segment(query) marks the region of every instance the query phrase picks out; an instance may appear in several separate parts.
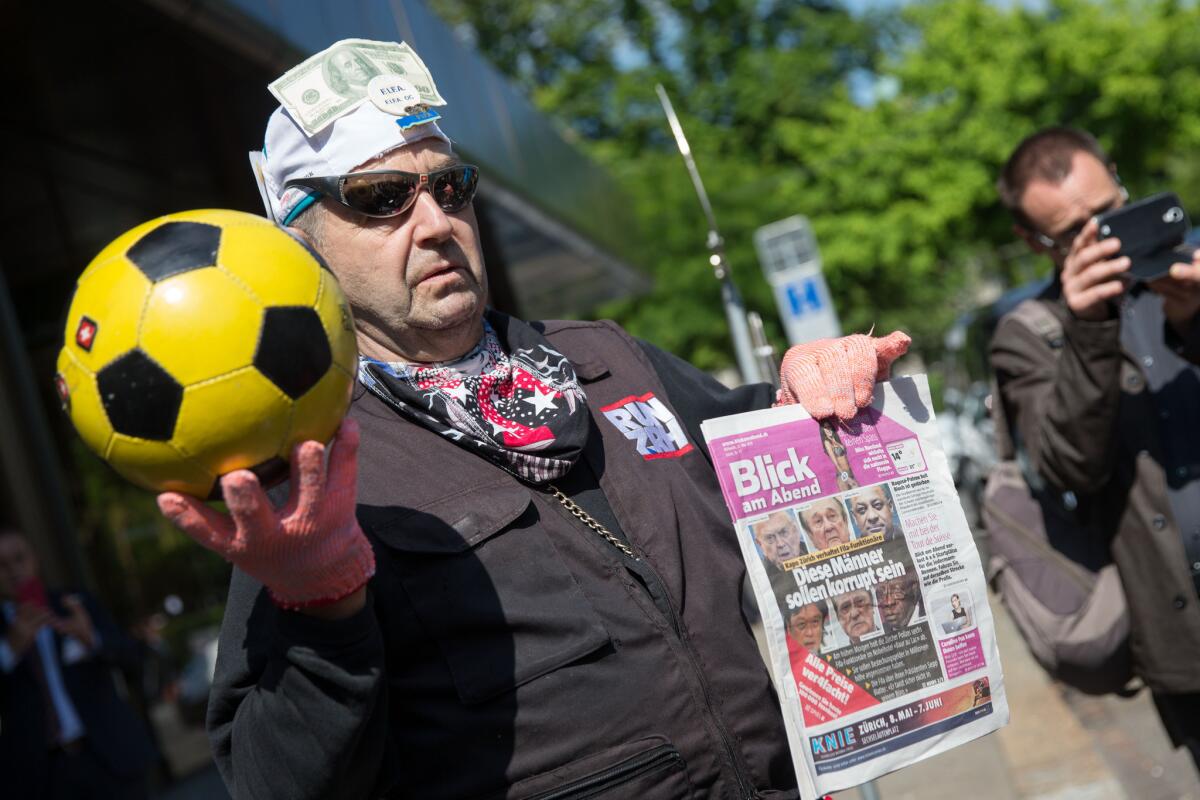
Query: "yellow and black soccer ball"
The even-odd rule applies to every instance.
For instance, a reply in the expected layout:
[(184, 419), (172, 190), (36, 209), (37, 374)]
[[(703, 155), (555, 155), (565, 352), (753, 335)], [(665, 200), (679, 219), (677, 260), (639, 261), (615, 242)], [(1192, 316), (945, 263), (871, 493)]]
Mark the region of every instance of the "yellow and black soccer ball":
[(201, 497), (212, 496), (218, 476), (236, 469), (253, 468), (267, 483), (284, 473), (293, 444), (309, 439), (327, 441), (335, 432), (348, 407), (357, 359), (350, 309), (335, 279), (310, 249), (264, 218), (232, 210), (198, 210), (168, 215), (136, 227), (113, 241), (91, 262), (80, 277), (68, 313), (55, 383), (62, 404), (85, 443), (130, 481), (150, 489), (180, 491)]

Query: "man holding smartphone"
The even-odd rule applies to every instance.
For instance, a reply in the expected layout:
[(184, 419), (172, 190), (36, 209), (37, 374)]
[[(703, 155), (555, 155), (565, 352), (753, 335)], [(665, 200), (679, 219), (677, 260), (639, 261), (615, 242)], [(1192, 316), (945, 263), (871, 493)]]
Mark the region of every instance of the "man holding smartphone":
[(111, 673), (114, 667), (138, 664), (143, 650), (121, 632), (91, 595), (48, 591), (41, 580), (38, 560), (27, 538), (16, 530), (0, 528), (0, 769), (6, 797), (34, 800), (134, 800), (147, 797), (146, 773), (157, 756), (145, 726), (121, 698)]
[(1008, 158), (998, 183), (1000, 197), (1015, 219), (1015, 231), (1036, 252), (1049, 256), (1055, 265), (1055, 279), (1040, 296), (1028, 302), (1041, 304), (1047, 323), (1040, 332), (1010, 313), (1000, 321), (990, 349), (1004, 413), (1031, 466), (1050, 489), (1074, 496), (1076, 520), (1111, 548), (1127, 596), (1135, 671), (1151, 689), (1166, 727), (1176, 746), (1186, 746), (1200, 764), (1200, 552), (1200, 325), (1200, 259), (1173, 265), (1168, 275), (1148, 283), (1129, 280), (1130, 261), (1117, 238), (1100, 239), (1095, 216), (1122, 207), (1128, 198), (1112, 163), (1093, 137), (1081, 130), (1047, 127), (1025, 139)]

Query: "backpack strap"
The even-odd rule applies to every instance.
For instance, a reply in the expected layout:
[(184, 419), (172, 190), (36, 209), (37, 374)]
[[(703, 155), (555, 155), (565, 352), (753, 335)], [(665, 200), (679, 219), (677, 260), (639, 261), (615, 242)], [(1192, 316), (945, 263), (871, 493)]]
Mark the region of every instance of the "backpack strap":
[(1019, 304), (1008, 316), (1039, 335), (1053, 351), (1057, 351), (1062, 348), (1064, 341), (1064, 333), (1061, 321), (1050, 309), (1046, 301), (1035, 299), (1028, 299)]
[[(1050, 309), (1046, 301), (1035, 298), (1031, 298), (1020, 303), (1015, 309), (1005, 316), (1039, 336), (1050, 349), (1057, 354), (1064, 344), (1064, 333), (1061, 321)], [(992, 405), (991, 411), (994, 423), (996, 446), (1001, 460), (1016, 460), (1019, 447), (1016, 436), (1007, 418), (996, 378), (993, 376), (991, 383)]]

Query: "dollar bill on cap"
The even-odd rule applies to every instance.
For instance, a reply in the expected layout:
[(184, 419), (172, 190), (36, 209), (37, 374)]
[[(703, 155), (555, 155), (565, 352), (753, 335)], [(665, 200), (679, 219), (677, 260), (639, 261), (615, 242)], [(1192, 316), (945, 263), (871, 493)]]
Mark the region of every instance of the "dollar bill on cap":
[[(428, 107), (446, 105), (428, 69), (413, 49), (405, 43), (383, 42), (360, 39), (345, 39), (310, 57), (270, 84), (268, 88), (308, 136), (313, 136), (369, 99), (383, 110), (396, 115), (404, 122), (413, 117), (424, 117), (417, 124), (438, 118), (436, 113), (429, 113)], [(379, 91), (380, 84), (397, 82), (410, 92), (403, 93), (408, 105), (402, 107), (395, 102), (384, 103)], [(373, 80), (387, 75), (387, 80), (374, 80), (376, 92), (368, 93)]]

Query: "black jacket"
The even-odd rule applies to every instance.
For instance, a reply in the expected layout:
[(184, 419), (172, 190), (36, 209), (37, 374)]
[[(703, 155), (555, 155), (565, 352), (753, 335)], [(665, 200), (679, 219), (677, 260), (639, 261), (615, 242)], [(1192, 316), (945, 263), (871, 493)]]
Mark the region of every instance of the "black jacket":
[[(336, 624), (277, 610), (254, 581), (236, 573), (222, 632), (209, 724), (222, 773), (236, 797), (534, 797), (549, 789), (610, 787), (608, 798), (796, 798), (796, 783), (778, 703), (740, 605), (744, 565), (697, 427), (702, 418), (770, 404), (766, 386), (729, 392), (681, 361), (640, 345), (610, 323), (546, 323), (545, 335), (577, 366), (594, 420), (585, 456), (561, 487), (630, 541), (642, 560), (634, 562), (567, 513), (557, 501), (453, 443), (406, 421), (369, 393), (358, 396), (350, 412), (362, 425), (358, 516), (378, 556), (367, 609)], [(670, 457), (639, 456), (637, 433), (617, 428), (603, 413), (648, 399), (653, 393), (685, 424), (689, 445)]]
[[(136, 664), (142, 655), (139, 645), (121, 632), (90, 594), (80, 593), (79, 597), (91, 618), (100, 640), (96, 652), (71, 664), (62, 664), (63, 638), (54, 632), (55, 649), (64, 686), (85, 729), (83, 744), (114, 776), (133, 777), (144, 773), (157, 756), (143, 723), (117, 694), (112, 671), (120, 666)], [(47, 783), (50, 763), (43, 694), (27, 654), (8, 675), (0, 671), (0, 773), (3, 777), (3, 797), (42, 797)], [(50, 592), (50, 608), (60, 616), (66, 616), (60, 593)], [(4, 614), (0, 613), (0, 638), (8, 635), (8, 623)]]
[[(1195, 526), (1196, 520), (1177, 521), (1171, 513), (1165, 464), (1168, 436), (1195, 442), (1198, 432), (1191, 427), (1164, 423), (1141, 361), (1121, 345), (1121, 319), (1092, 322), (1076, 319), (1067, 308), (1057, 279), (1036, 299), (1061, 322), (1063, 334), (1058, 352), (1041, 336), (1011, 314), (1001, 319), (991, 343), (991, 364), (997, 375), (1005, 416), (1014, 425), (1033, 467), (1052, 487), (1078, 495), (1077, 519), (1095, 533), (1098, 546), (1109, 551), (1119, 570), (1131, 617), (1130, 639), (1137, 672), (1154, 691), (1165, 694), (1200, 693), (1200, 610), (1179, 528)], [(1200, 344), (1194, 335), (1178, 354), (1191, 363), (1200, 363)], [(1194, 376), (1174, 389), (1200, 398)]]

